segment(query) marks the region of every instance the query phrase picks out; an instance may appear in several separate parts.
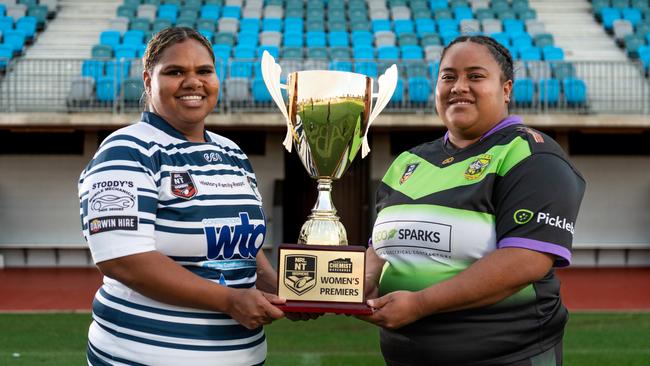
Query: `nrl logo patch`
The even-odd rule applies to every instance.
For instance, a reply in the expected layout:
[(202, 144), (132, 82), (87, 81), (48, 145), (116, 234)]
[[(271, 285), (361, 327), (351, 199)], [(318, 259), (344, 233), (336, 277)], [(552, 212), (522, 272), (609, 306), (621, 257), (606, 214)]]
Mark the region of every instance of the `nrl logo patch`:
[(469, 180), (479, 179), (483, 173), (488, 165), (489, 165), (493, 155), (485, 154), (480, 156), (469, 165), (464, 174), (464, 177)]
[(197, 195), (197, 190), (189, 172), (173, 172), (170, 174), (171, 182), (171, 194), (176, 197), (184, 199), (190, 199)]
[(317, 257), (310, 255), (286, 255), (285, 260), (284, 283), (289, 290), (300, 296), (312, 289), (316, 286)]
[(412, 163), (414, 164), (410, 164), (406, 167), (405, 171), (399, 181), (400, 186), (401, 185), (407, 181), (411, 176), (414, 172), (417, 167), (418, 167), (419, 163)]

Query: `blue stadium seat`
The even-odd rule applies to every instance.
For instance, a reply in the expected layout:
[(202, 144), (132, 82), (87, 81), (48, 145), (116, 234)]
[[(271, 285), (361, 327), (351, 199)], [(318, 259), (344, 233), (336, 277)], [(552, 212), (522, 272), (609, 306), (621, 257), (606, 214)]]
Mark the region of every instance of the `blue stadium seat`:
[(122, 39), (122, 44), (125, 44), (137, 46), (143, 44), (144, 44), (144, 38), (145, 36), (143, 31), (139, 30), (130, 30), (126, 32), (125, 33)]
[(215, 22), (219, 19), (220, 15), (220, 7), (216, 5), (210, 4), (206, 4), (201, 7), (200, 16), (200, 18), (215, 21)]
[(328, 34), (328, 38), (329, 46), (332, 47), (347, 47), (349, 46), (349, 42), (348, 33), (346, 32), (334, 31), (335, 32), (331, 32)]
[(167, 19), (171, 21), (171, 22), (175, 24), (177, 20), (178, 12), (178, 5), (168, 4), (159, 5), (157, 17), (160, 19)]
[(13, 47), (9, 45), (4, 44), (0, 44), (0, 70), (5, 70), (9, 61), (13, 58)]
[(306, 35), (306, 41), (307, 47), (324, 47), (327, 45), (325, 32), (321, 31), (308, 31)]
[(544, 105), (555, 105), (559, 102), (560, 96), (560, 84), (558, 80), (553, 78), (545, 78), (539, 80), (538, 84), (539, 98), (540, 103)]
[(459, 6), (454, 8), (453, 7), (454, 18), (460, 22), (461, 20), (466, 19), (472, 19), (474, 18), (473, 14), (472, 9), (466, 6)]
[(436, 32), (436, 25), (433, 19), (427, 18), (420, 18), (422, 19), (418, 19), (415, 21), (416, 27), (416, 32), (419, 37), (422, 37), (428, 34), (435, 34)]
[(625, 19), (629, 21), (634, 26), (636, 26), (642, 19), (642, 14), (640, 10), (635, 8), (623, 8), (622, 13), (623, 19)]
[(239, 45), (235, 46), (233, 52), (234, 50), (233, 54), (234, 58), (239, 59), (254, 59), (256, 56), (256, 48), (255, 46), (239, 44)]
[(376, 19), (372, 21), (372, 28), (373, 32), (386, 31), (391, 31), (391, 24), (389, 20), (385, 19)]
[(419, 46), (406, 45), (401, 47), (402, 58), (405, 59), (414, 60), (412, 59), (418, 60), (423, 59), (423, 51), (421, 47)]
[(563, 49), (558, 47), (552, 46), (546, 46), (542, 48), (543, 58), (546, 61), (560, 61), (564, 59), (564, 54)]
[(0, 17), (0, 30), (3, 34), (7, 31), (12, 30), (14, 26), (14, 21), (12, 17), (7, 16), (4, 16)]
[(400, 58), (400, 50), (398, 47), (394, 46), (381, 46), (377, 48), (377, 59), (392, 60), (396, 60)]
[(412, 103), (427, 103), (431, 94), (432, 88), (428, 78), (422, 77), (409, 77), (408, 80), (408, 89), (409, 101)]
[(224, 6), (222, 9), (222, 18), (231, 18), (240, 19), (241, 15), (241, 8), (238, 6)]
[(396, 87), (392, 96), (391, 97), (390, 102), (395, 103), (402, 103), (404, 99), (404, 83), (402, 79), (398, 78)]
[(540, 61), (542, 60), (542, 56), (541, 51), (539, 48), (535, 47), (527, 47), (529, 48), (520, 49), (519, 51), (520, 59), (523, 61)]
[(216, 59), (226, 62), (228, 61), (231, 55), (232, 47), (228, 45), (216, 44), (213, 47), (214, 54)]
[(353, 65), (351, 61), (343, 61), (335, 60), (330, 62), (329, 67), (330, 70), (341, 71), (352, 72), (353, 70)]
[(15, 25), (15, 28), (24, 32), (26, 37), (32, 40), (37, 30), (37, 19), (32, 16), (25, 16), (18, 19)]
[(230, 67), (230, 78), (234, 77), (251, 78), (253, 74), (253, 61), (242, 61), (236, 60), (231, 62)]
[(262, 30), (265, 31), (273, 31), (282, 32), (282, 28), (283, 22), (282, 24), (282, 19), (276, 18), (264, 18), (262, 22)]
[(447, 9), (448, 7), (448, 1), (446, 0), (429, 0), (429, 5), (432, 10), (439, 9)]
[(370, 60), (375, 58), (374, 52), (374, 48), (371, 46), (356, 46), (354, 47), (353, 48), (353, 56), (355, 59)]
[(26, 37), (24, 32), (20, 30), (11, 30), (3, 33), (3, 40), (4, 44), (12, 45), (14, 52), (14, 54), (18, 54), (22, 53), (22, 49), (24, 48)]
[(122, 44), (117, 46), (116, 46), (114, 50), (116, 60), (117, 59), (132, 59), (137, 57), (137, 51), (138, 49), (136, 45), (132, 44)]
[(339, 59), (348, 60), (351, 58), (351, 54), (350, 49), (349, 47), (331, 47), (330, 50), (330, 59)]
[(642, 46), (638, 48), (639, 60), (642, 62), (643, 66), (647, 73), (649, 69), (650, 65), (650, 46)]
[(567, 78), (574, 77), (575, 75), (575, 69), (572, 63), (568, 62), (551, 62), (551, 68), (553, 77), (561, 81)]
[(257, 103), (267, 103), (272, 101), (272, 98), (262, 78), (260, 77), (255, 77), (252, 81), (252, 93), (253, 101)]
[(601, 9), (601, 17), (603, 26), (606, 30), (611, 31), (613, 27), (613, 22), (618, 19), (621, 19), (622, 15), (619, 9), (609, 7), (605, 7)]
[(108, 45), (114, 48), (121, 43), (121, 35), (119, 31), (112, 30), (108, 30), (100, 33), (100, 44), (104, 45)]
[(586, 86), (583, 80), (575, 78), (567, 78), (563, 80), (563, 87), (564, 97), (568, 105), (573, 106), (585, 105), (587, 99), (586, 96)]
[(298, 33), (302, 33), (304, 29), (304, 23), (302, 19), (300, 18), (285, 18), (285, 22), (284, 27), (285, 27), (285, 31), (289, 32)]
[(534, 81), (529, 78), (517, 78), (514, 82), (513, 89), (514, 103), (519, 106), (528, 106), (532, 105), (534, 98), (535, 88)]
[(119, 82), (119, 83), (129, 76), (131, 61), (125, 59), (119, 60), (115, 59), (111, 60), (105, 62), (105, 76), (113, 78)]
[(489, 35), (502, 45), (508, 47), (511, 45), (510, 42), (510, 38), (507, 33), (503, 32), (499, 32), (501, 33), (493, 33)]
[(310, 59), (322, 60), (326, 60), (329, 58), (328, 55), (328, 48), (326, 47), (311, 47), (307, 48), (307, 58)]
[(509, 34), (514, 34), (525, 33), (525, 31), (524, 22), (520, 20), (514, 19), (504, 19), (503, 22), (504, 31)]
[(259, 33), (260, 29), (260, 23), (259, 19), (251, 18), (245, 18), (240, 21), (240, 32), (246, 32)]
[(256, 47), (258, 42), (258, 34), (254, 33), (240, 33), (237, 38), (238, 47), (239, 46), (241, 46)]
[(303, 47), (303, 38), (302, 33), (298, 34), (299, 33), (289, 33), (285, 32), (283, 35), (283, 46), (288, 47)]
[(104, 75), (105, 62), (102, 60), (93, 59), (83, 60), (82, 67), (82, 76), (87, 76), (91, 77), (96, 80), (100, 78), (99, 77)]
[(357, 46), (372, 46), (374, 41), (374, 38), (372, 34), (368, 31), (353, 31), (352, 34), (352, 45), (356, 47)]
[(415, 26), (413, 21), (409, 19), (398, 19), (400, 20), (395, 20), (393, 23), (394, 32), (398, 35), (405, 33), (414, 33), (415, 31)]
[(119, 89), (119, 85), (116, 81), (112, 76), (100, 76), (96, 82), (96, 97), (98, 101), (103, 102), (113, 102)]
[(373, 78), (377, 78), (378, 74), (378, 66), (376, 62), (372, 61), (358, 61), (354, 63), (355, 72), (369, 76)]

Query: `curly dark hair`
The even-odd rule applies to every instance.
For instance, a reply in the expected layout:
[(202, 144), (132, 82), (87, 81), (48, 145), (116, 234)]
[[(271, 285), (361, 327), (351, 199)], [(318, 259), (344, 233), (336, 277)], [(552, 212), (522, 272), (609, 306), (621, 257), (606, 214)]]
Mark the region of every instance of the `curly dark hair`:
[(512, 56), (508, 49), (492, 38), (484, 35), (464, 35), (456, 38), (448, 45), (444, 49), (441, 55), (440, 62), (443, 59), (448, 49), (457, 43), (466, 42), (470, 42), (480, 44), (486, 46), (500, 67), (502, 72), (501, 81), (505, 82), (509, 80), (514, 80), (514, 69)]

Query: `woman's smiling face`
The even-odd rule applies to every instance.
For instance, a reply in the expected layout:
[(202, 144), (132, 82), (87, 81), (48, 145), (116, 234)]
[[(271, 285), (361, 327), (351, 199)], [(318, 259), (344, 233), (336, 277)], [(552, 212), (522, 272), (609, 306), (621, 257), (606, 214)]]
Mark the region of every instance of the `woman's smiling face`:
[(479, 138), (496, 124), (507, 116), (507, 105), (510, 99), (512, 84), (511, 80), (504, 81), (501, 68), (487, 47), (478, 43), (466, 41), (454, 44), (445, 52), (440, 64), (436, 93), (436, 106), (438, 113), (452, 135), (467, 140), (474, 140)]
[(182, 42), (171, 45), (162, 51), (160, 59), (150, 72), (145, 71), (144, 80), (149, 96), (151, 111), (161, 116), (174, 127), (183, 132), (198, 127), (202, 130), (205, 117), (216, 107), (219, 89), (219, 82), (216, 75), (214, 63), (208, 49), (199, 42), (193, 39), (188, 39)]

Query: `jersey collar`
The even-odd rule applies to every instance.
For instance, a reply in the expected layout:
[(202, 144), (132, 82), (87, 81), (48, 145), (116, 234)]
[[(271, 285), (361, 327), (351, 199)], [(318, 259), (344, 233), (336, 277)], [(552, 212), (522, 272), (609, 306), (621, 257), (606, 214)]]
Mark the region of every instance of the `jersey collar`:
[[(186, 137), (160, 116), (152, 112), (144, 111), (141, 116), (141, 121), (149, 124), (171, 136), (184, 141), (189, 141)], [(207, 132), (204, 128), (204, 138), (207, 144), (212, 141), (209, 137)]]
[[(484, 134), (483, 134), (479, 140), (480, 141), (497, 132), (505, 128), (510, 126), (519, 124), (523, 124), (523, 120), (520, 116), (516, 115), (510, 115), (506, 117)], [(444, 143), (447, 143), (449, 138), (449, 131), (447, 131), (444, 136)]]

